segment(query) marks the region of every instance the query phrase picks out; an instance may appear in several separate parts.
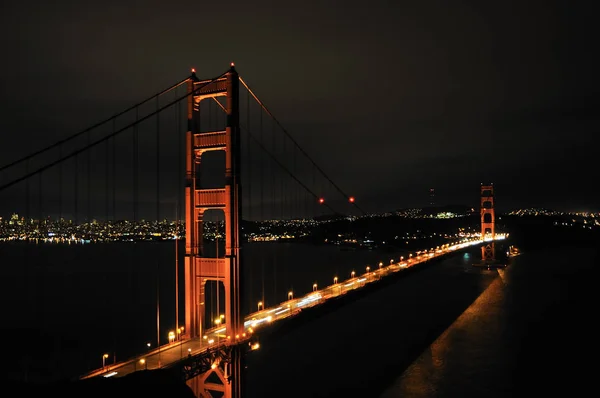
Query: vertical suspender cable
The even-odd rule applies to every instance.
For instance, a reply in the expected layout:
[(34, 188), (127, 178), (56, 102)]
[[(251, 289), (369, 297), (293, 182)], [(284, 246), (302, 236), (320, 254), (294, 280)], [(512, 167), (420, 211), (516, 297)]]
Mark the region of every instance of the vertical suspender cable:
[[(292, 202), (290, 206), (293, 217), (294, 217), (298, 214), (295, 208), (295, 204), (294, 202), (295, 198), (297, 201), (297, 196), (293, 193), (290, 195), (292, 196), (291, 201)], [(297, 163), (296, 152), (297, 151), (293, 150), (293, 165), (294, 175), (298, 175)], [(292, 186), (292, 190), (294, 191), (298, 188), (298, 184), (294, 183)]]
[(109, 222), (109, 164), (110, 152), (109, 140), (106, 140), (105, 143), (105, 224), (108, 229)]
[[(89, 232), (91, 222), (91, 208), (90, 210), (91, 202), (91, 153), (92, 149), (89, 147), (87, 154), (87, 212), (87, 228)], [(87, 137), (87, 145), (89, 146), (91, 142), (91, 134), (88, 130)]]
[(78, 160), (79, 156), (77, 155), (76, 155), (74, 160), (75, 164), (74, 171), (74, 216), (76, 232), (79, 228), (78, 223), (78, 171), (79, 169), (78, 164)]
[[(179, 333), (179, 253), (178, 249), (179, 243), (179, 214), (180, 194), (182, 175), (180, 168), (182, 156), (181, 151), (181, 137), (182, 135), (180, 129), (180, 112), (181, 106), (179, 100), (175, 107), (175, 131), (177, 138), (177, 165), (175, 168), (175, 179), (177, 192), (175, 196), (175, 262), (175, 319), (177, 332)], [(174, 90), (176, 100), (178, 96), (177, 89)], [(184, 337), (180, 334), (182, 338)]]
[(38, 221), (38, 227), (41, 232), (41, 228), (43, 223), (43, 210), (42, 189), (42, 178), (43, 172), (40, 172), (38, 178), (39, 176), (38, 199), (39, 202), (38, 207), (39, 214)]
[[(138, 198), (138, 135), (139, 107), (135, 107), (135, 124), (133, 125), (132, 136), (133, 139), (132, 158), (133, 200), (133, 204), (132, 208), (133, 212), (133, 221), (134, 231), (138, 231), (138, 216), (137, 212)], [(131, 293), (134, 297), (138, 292), (138, 286), (136, 282), (136, 277), (138, 254), (138, 245), (136, 243), (138, 236), (137, 232), (133, 235), (134, 245), (134, 250), (130, 273)], [(129, 304), (133, 306), (133, 303)], [(139, 312), (138, 314), (138, 320), (139, 318)]]
[[(160, 115), (159, 110), (160, 109), (159, 102), (159, 95), (156, 98), (156, 166), (156, 180), (157, 178), (156, 187), (156, 226), (159, 227), (159, 216), (160, 218), (159, 209), (160, 205), (159, 200), (159, 185), (160, 181), (159, 172), (159, 130), (159, 125), (160, 121), (159, 116)], [(157, 335), (158, 355), (158, 365), (160, 369), (160, 256), (156, 255), (156, 295), (157, 299), (156, 306)]]
[[(264, 164), (264, 157), (261, 155), (260, 162), (260, 222), (264, 224), (264, 211), (263, 213), (264, 205), (264, 186), (263, 182)], [(262, 298), (263, 308), (265, 308), (265, 298), (264, 294), (265, 276), (265, 263), (264, 254), (261, 254), (262, 293)], [(260, 141), (264, 146), (263, 133), (263, 126), (262, 107), (259, 110), (259, 116)]]
[[(116, 135), (111, 138), (112, 142), (112, 178), (110, 178), (112, 185), (112, 218), (113, 222), (109, 231), (111, 231), (114, 226), (114, 222), (116, 218), (116, 151)], [(106, 179), (107, 183), (106, 192), (106, 220), (107, 226), (109, 226), (111, 213), (109, 209), (109, 184), (108, 186), (110, 163), (109, 158), (110, 153), (109, 146), (109, 140), (106, 141), (107, 149), (106, 170), (107, 174)], [(111, 327), (113, 336), (113, 344), (116, 348), (117, 332), (117, 316), (115, 312), (111, 310)], [(112, 133), (116, 132), (116, 115), (112, 120)]]
[(137, 210), (138, 198), (138, 161), (138, 127), (139, 113), (139, 109), (140, 108), (136, 107), (136, 123), (133, 127), (133, 191), (133, 213), (134, 223), (137, 224), (138, 218)]
[[(117, 154), (116, 149), (116, 135), (113, 135), (112, 140), (112, 144), (113, 148), (112, 153), (113, 154), (112, 161), (112, 180), (113, 184), (112, 197), (113, 206), (112, 204), (113, 217), (113, 221), (115, 221), (117, 216), (116, 207), (116, 185), (117, 187), (116, 178), (116, 158)], [(112, 129), (112, 133), (115, 134), (116, 130), (116, 118), (113, 118)]]
[[(285, 211), (286, 193), (285, 187), (287, 179), (286, 179), (284, 174), (282, 173), (281, 172), (282, 184), (281, 182), (280, 203), (281, 204), (280, 209), (281, 218), (282, 220), (286, 219)], [(286, 148), (286, 144), (285, 137), (282, 137), (282, 159), (287, 159)]]
[[(279, 302), (277, 299), (277, 255), (276, 257), (277, 251), (275, 251), (272, 256), (273, 274), (273, 298), (274, 296), (273, 305)], [(276, 200), (275, 194), (276, 190), (276, 177), (275, 175), (277, 167), (273, 163), (271, 172), (272, 176), (272, 203), (273, 207), (275, 206)], [(276, 146), (275, 124), (272, 122), (272, 151), (275, 152)], [(273, 208), (272, 212), (273, 216), (270, 218), (275, 218), (275, 209)]]
[[(62, 217), (62, 194), (63, 196), (62, 188), (62, 184), (63, 162), (60, 162), (59, 167), (59, 184), (58, 182), (59, 190), (59, 209), (58, 213), (59, 215), (58, 219), (60, 224)], [(62, 145), (63, 144), (59, 145), (59, 158), (62, 158)]]
[[(280, 198), (281, 204), (280, 208), (281, 220), (284, 221), (286, 220), (285, 209), (286, 197), (286, 192), (285, 188), (287, 179), (284, 173), (281, 171), (281, 185)], [(283, 276), (283, 286), (286, 287), (288, 286), (288, 282), (287, 277), (289, 273), (287, 269), (287, 263), (284, 258), (282, 258), (284, 275)], [(286, 142), (285, 137), (282, 137), (282, 159), (287, 159), (286, 148)]]
[(156, 111), (158, 112), (156, 115), (156, 215), (157, 227), (159, 226), (160, 218), (160, 127), (159, 98), (157, 95), (156, 100)]
[[(248, 220), (251, 224), (252, 220), (252, 184), (252, 161), (250, 139), (249, 132), (251, 128), (250, 123), (250, 94), (246, 91), (247, 95), (246, 100), (246, 114), (247, 122), (246, 120), (247, 132), (246, 146), (247, 148), (247, 165), (248, 171), (247, 176), (247, 182), (246, 184), (248, 192)], [(248, 269), (244, 276), (247, 277), (248, 282), (247, 285), (249, 295), (247, 297), (252, 298), (253, 288), (253, 281), (252, 277), (253, 273), (251, 269)], [(248, 311), (252, 310), (251, 304), (249, 302)], [(250, 263), (246, 262), (245, 267)], [(245, 257), (248, 259), (248, 256)]]

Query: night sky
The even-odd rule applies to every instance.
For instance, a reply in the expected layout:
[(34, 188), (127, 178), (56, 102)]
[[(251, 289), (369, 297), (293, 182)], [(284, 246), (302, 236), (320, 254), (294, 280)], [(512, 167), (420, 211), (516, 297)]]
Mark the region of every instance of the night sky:
[(477, 204), (480, 182), (494, 182), (499, 209), (542, 207), (564, 210), (600, 210), (600, 192), (595, 186), (598, 180), (598, 67), (595, 59), (597, 30), (590, 2), (518, 1), (297, 1), (82, 1), (74, 2), (33, 0), (3, 2), (0, 11), (0, 104), (0, 166), (85, 128), (184, 78), (194, 66), (199, 77), (209, 78), (224, 72), (232, 61), (241, 75), (292, 135), (332, 179), (368, 211), (426, 206), (429, 188), (435, 188), (437, 204)]

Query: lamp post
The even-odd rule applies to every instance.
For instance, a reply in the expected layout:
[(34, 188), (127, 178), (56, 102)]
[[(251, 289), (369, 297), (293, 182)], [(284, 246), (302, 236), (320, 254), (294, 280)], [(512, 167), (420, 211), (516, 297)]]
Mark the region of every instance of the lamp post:
[(351, 274), (351, 278), (354, 278), (355, 276), (355, 271), (352, 271)]
[(313, 292), (317, 290), (317, 285), (315, 282), (313, 285)]
[(140, 364), (145, 368), (143, 369), (147, 370), (147, 364), (145, 359), (143, 358), (140, 359)]
[(257, 310), (260, 311), (263, 307), (263, 302), (261, 301), (259, 301), (257, 307), (258, 307)]
[(288, 294), (288, 300), (292, 300), (293, 298), (293, 291), (289, 291)]
[(106, 364), (106, 360), (109, 356), (109, 354), (105, 353), (104, 355), (103, 353), (102, 360), (102, 368), (104, 371)]
[[(338, 278), (336, 275), (333, 279), (334, 285), (338, 285)], [(338, 292), (338, 295), (341, 294), (341, 287)]]

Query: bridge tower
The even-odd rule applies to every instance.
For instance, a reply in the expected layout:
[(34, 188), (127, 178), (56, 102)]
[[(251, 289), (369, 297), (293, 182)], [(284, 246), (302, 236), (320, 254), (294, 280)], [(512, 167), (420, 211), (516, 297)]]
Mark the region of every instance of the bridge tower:
[(493, 184), (487, 185), (481, 184), (481, 239), (491, 238), (492, 240), (486, 243), (482, 247), (482, 262), (493, 262), (495, 259), (495, 246), (494, 242), (495, 234), (495, 221), (494, 198), (494, 189)]
[[(188, 130), (186, 137), (185, 213), (186, 231), (185, 266), (185, 332), (189, 338), (201, 337), (207, 328), (205, 324), (206, 281), (215, 281), (223, 286), (225, 297), (225, 334), (229, 337), (226, 342), (229, 354), (208, 371), (187, 381), (198, 397), (212, 397), (211, 391), (228, 398), (239, 398), (241, 394), (241, 349), (235, 336), (243, 336), (244, 328), (241, 307), (241, 248), (240, 231), (241, 209), (239, 104), (239, 76), (232, 63), (228, 72), (218, 79), (201, 81), (196, 76), (194, 71), (188, 82), (188, 100), (187, 104)], [(224, 212), (225, 235), (225, 252), (223, 258), (206, 257), (204, 243), (204, 215), (207, 210), (220, 210)], [(203, 155), (210, 151), (225, 151), (225, 183), (222, 188), (202, 189), (200, 179)], [(226, 97), (226, 103), (223, 107), (227, 115), (225, 131), (200, 132), (200, 101), (212, 100), (222, 96)]]

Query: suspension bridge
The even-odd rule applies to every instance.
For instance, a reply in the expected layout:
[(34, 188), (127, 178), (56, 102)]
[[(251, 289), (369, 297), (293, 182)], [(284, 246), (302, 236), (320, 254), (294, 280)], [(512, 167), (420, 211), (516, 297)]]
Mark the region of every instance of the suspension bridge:
[[(264, 264), (247, 265), (242, 248), (248, 242), (310, 240), (314, 225), (366, 216), (359, 199), (344, 191), (299, 144), (231, 64), (224, 73), (209, 79), (199, 79), (195, 72), (171, 86), (100, 122), (0, 167), (0, 198), (7, 209), (22, 216), (3, 221), (0, 238), (8, 240), (81, 244), (87, 242), (174, 240), (177, 252), (171, 265), (175, 274), (175, 326), (165, 333), (159, 320), (160, 306), (157, 305), (157, 341), (145, 351), (123, 361), (110, 361), (109, 354), (102, 354), (102, 365), (79, 378), (122, 377), (137, 371), (162, 368), (176, 370), (198, 396), (241, 397), (243, 357), (249, 351), (260, 349), (260, 329), (311, 308), (341, 297), (411, 268), (470, 246), (483, 244), (484, 259), (494, 259), (493, 242), (505, 237), (494, 232), (493, 193), (482, 194), (482, 233), (447, 240), (434, 247), (426, 247), (337, 276), (322, 286), (315, 283), (304, 292), (282, 287), (273, 299), (265, 297)], [(247, 293), (247, 278), (262, 278), (263, 291)]]

